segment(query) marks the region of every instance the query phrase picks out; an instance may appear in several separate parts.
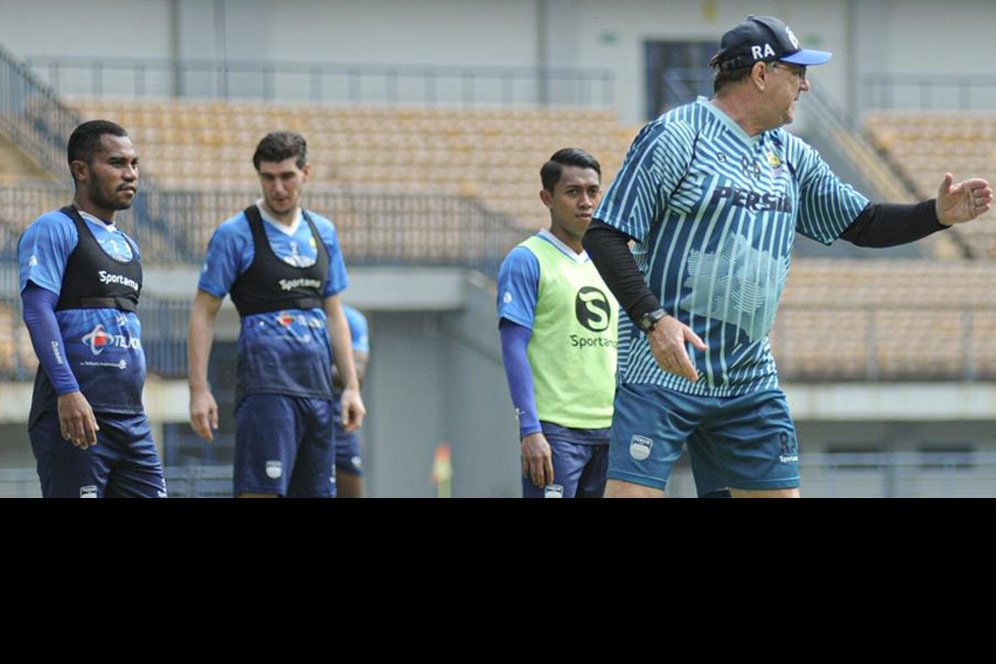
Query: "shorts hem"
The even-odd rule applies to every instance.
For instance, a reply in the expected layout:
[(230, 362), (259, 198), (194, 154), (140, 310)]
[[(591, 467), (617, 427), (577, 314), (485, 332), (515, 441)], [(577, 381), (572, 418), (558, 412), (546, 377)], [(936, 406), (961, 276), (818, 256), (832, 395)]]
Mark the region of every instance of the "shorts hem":
[(751, 491), (756, 490), (765, 490), (794, 489), (800, 487), (800, 477), (787, 479), (775, 480), (744, 482), (735, 484), (731, 482), (727, 487), (734, 489)]
[(607, 475), (607, 480), (616, 480), (628, 482), (661, 490), (666, 488), (667, 482), (651, 477), (632, 473), (615, 471), (610, 471)]
[(274, 494), (282, 497), (286, 497), (286, 492), (275, 490), (271, 487), (264, 487), (243, 486), (234, 488), (234, 496), (238, 498), (238, 494), (247, 493)]

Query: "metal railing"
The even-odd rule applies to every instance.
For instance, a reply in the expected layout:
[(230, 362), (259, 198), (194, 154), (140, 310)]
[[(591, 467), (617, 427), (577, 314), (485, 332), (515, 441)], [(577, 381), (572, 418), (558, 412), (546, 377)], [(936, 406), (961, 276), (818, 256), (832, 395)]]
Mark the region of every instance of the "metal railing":
[[(954, 451), (921, 452), (905, 451), (874, 453), (808, 453), (803, 452), (800, 458), (802, 495), (810, 498), (996, 498), (996, 453), (987, 451), (968, 452)], [(168, 493), (173, 498), (227, 498), (232, 496), (232, 466), (228, 464), (166, 466), (164, 470)], [(35, 498), (41, 495), (37, 472), (32, 468), (0, 469), (0, 498)], [(687, 464), (680, 464), (672, 474), (668, 493), (673, 497), (695, 497), (694, 483)]]
[(187, 97), (231, 100), (242, 99), (357, 105), (497, 105), (501, 106), (563, 104), (587, 106), (610, 106), (614, 104), (613, 78), (611, 70), (550, 67), (467, 66), (294, 62), (243, 60), (196, 60), (142, 59), (111, 57), (89, 58), (54, 56), (33, 56), (26, 59), (27, 67), (60, 94), (141, 98), (146, 97)]
[[(474, 269), (495, 278), (503, 256), (530, 233), (507, 216), (488, 209), (474, 198), (440, 194), (390, 194), (360, 191), (315, 189), (308, 192), (304, 204), (335, 221), (347, 265), (430, 266), (453, 266)], [(258, 189), (235, 191), (142, 193), (130, 210), (118, 212), (117, 224), (140, 244), (144, 265), (162, 264), (187, 265), (193, 271), (203, 260), (208, 240), (219, 223), (235, 215), (258, 197)], [(0, 330), (0, 336), (10, 341), (9, 347), (0, 351), (0, 379), (31, 379), (35, 366), (21, 320), (18, 277), (15, 259), (17, 237), (40, 213), (60, 207), (71, 199), (68, 189), (40, 186), (0, 187), (0, 307), (8, 310), (11, 329)], [(143, 325), (143, 340), (149, 371), (166, 377), (181, 377), (187, 374), (186, 339), (190, 301), (143, 297), (140, 308)], [(165, 219), (165, 228), (148, 223), (150, 218)]]
[(65, 153), (66, 144), (72, 131), (81, 121), (79, 114), (62, 104), (57, 94), (38, 80), (23, 63), (0, 46), (0, 131), (27, 153), (38, 159), (42, 166), (52, 174), (69, 176)]
[[(912, 348), (906, 346), (916, 333), (908, 328), (909, 320), (904, 315), (923, 308), (910, 299), (899, 299), (889, 304), (844, 304), (839, 302), (785, 303), (779, 308), (774, 327), (769, 335), (781, 379), (797, 383), (818, 382), (889, 382), (996, 381), (996, 340), (990, 333), (992, 306), (984, 303), (938, 305), (935, 301), (929, 305), (930, 315), (954, 322), (956, 330), (937, 332), (937, 342)], [(808, 322), (792, 321), (796, 314), (818, 316)], [(929, 335), (932, 328), (922, 319), (924, 335)], [(831, 318), (849, 322), (834, 327), (830, 322)], [(846, 329), (846, 338), (842, 336), (842, 327)]]
[[(889, 314), (910, 311), (909, 302), (897, 302), (891, 306), (784, 305), (780, 310), (775, 327), (770, 336), (781, 380), (794, 383), (863, 382), (951, 382), (996, 380), (996, 340), (977, 323), (980, 315), (991, 315), (991, 307), (953, 306), (943, 311), (957, 322), (959, 333), (942, 338), (923, 351), (907, 351), (900, 340), (910, 331), (896, 329), (897, 321), (888, 319)], [(187, 374), (186, 338), (192, 293), (190, 297), (166, 298), (143, 297), (139, 310), (143, 325), (143, 343), (149, 372), (168, 378), (184, 378)], [(21, 318), (20, 301), (14, 290), (0, 299), (0, 380), (31, 380), (37, 365)], [(847, 344), (841, 344), (836, 330), (823, 330), (788, 326), (784, 323), (799, 312), (824, 311), (829, 308), (851, 321)], [(6, 267), (0, 274), (5, 289), (16, 282), (16, 273)]]
[[(336, 187), (309, 189), (301, 203), (336, 222), (348, 264), (466, 266), (496, 277), (503, 255), (529, 234), (507, 215), (489, 209), (473, 197), (434, 193), (388, 193)], [(223, 191), (140, 191), (131, 209), (117, 212), (116, 223), (139, 243), (145, 264), (200, 264), (209, 239), (219, 223), (237, 214), (259, 197), (258, 187)], [(0, 256), (13, 259), (18, 235), (41, 213), (66, 205), (72, 198), (69, 189), (36, 185), (0, 187), (0, 229)]]
[(916, 202), (920, 200), (912, 183), (905, 181), (901, 173), (885, 160), (857, 129), (857, 121), (816, 87), (807, 94), (807, 112), (812, 113), (816, 120), (812, 125), (813, 131), (820, 133), (825, 139), (822, 143), (826, 149), (834, 150), (838, 159), (851, 163), (874, 190), (871, 194), (875, 199), (899, 203)]
[[(83, 119), (79, 114), (62, 104), (57, 93), (36, 79), (25, 65), (0, 47), (0, 133), (4, 134), (26, 153), (37, 160), (52, 175), (60, 178), (63, 185), (46, 187), (51, 192), (59, 192), (61, 202), (52, 207), (59, 207), (71, 199), (70, 181), (66, 157), (66, 146), (73, 131)], [(143, 190), (133, 202), (132, 213), (144, 220), (142, 237), (135, 237), (140, 243), (161, 245), (168, 242), (163, 215), (149, 207), (149, 196), (155, 197), (158, 191), (153, 179), (143, 178)], [(15, 215), (6, 214), (8, 206), (5, 200), (0, 211), (0, 224), (7, 227), (0, 235), (0, 257), (10, 257), (13, 241), (10, 229), (23, 227)], [(46, 206), (35, 210), (40, 212), (51, 207)], [(12, 193), (8, 190), (4, 195), (9, 198)]]
[(981, 75), (927, 74), (868, 74), (861, 77), (860, 111), (875, 110), (918, 110), (992, 111), (996, 106), (996, 75)]
[[(804, 440), (800, 457), (801, 492), (804, 498), (996, 498), (996, 451), (919, 451), (901, 450), (872, 453), (866, 452), (828, 452), (806, 453)], [(671, 496), (695, 497), (694, 483), (688, 465), (684, 464), (679, 475), (672, 477)]]

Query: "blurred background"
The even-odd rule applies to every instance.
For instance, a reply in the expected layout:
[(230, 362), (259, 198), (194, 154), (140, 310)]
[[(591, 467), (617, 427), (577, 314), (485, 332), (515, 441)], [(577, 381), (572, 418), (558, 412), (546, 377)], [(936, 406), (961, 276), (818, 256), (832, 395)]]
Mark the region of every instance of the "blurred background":
[[(201, 259), (213, 229), (260, 196), (250, 155), (265, 133), (286, 128), (304, 133), (315, 173), (302, 203), (332, 218), (339, 230), (352, 281), (342, 300), (364, 311), (370, 322), (371, 361), (364, 394), (369, 413), (362, 434), (369, 496), (436, 497), (432, 461), (451, 449), (452, 496), (511, 497), (520, 495), (517, 429), (501, 365), (494, 300), (497, 267), (509, 249), (550, 220), (539, 199), (539, 167), (558, 148), (575, 145), (593, 153), (603, 164), (603, 185), (610, 183), (639, 127), (665, 110), (711, 92), (710, 59), (722, 33), (751, 14), (774, 14), (788, 23), (805, 46), (835, 52), (830, 64), (810, 70), (811, 87), (790, 130), (812, 143), (840, 176), (875, 201), (910, 202), (933, 197), (946, 171), (996, 180), (996, 80), (988, 57), (996, 7), (992, 0), (653, 0), (88, 0), (0, 0), (0, 496), (40, 495), (25, 424), (36, 361), (20, 313), (15, 247), (19, 234), (37, 215), (70, 202), (73, 191), (64, 153), (69, 134), (80, 121), (102, 117), (127, 128), (142, 158), (142, 192), (119, 223), (142, 247), (145, 283), (140, 311), (149, 370), (145, 401), (161, 447), (171, 496), (223, 496), (231, 494), (232, 406), (237, 315), (227, 300), (219, 321), (210, 374), (223, 417), (218, 443), (202, 443), (187, 425), (186, 328)], [(829, 249), (798, 236), (790, 276), (771, 341), (800, 436), (804, 497), (996, 497), (996, 229), (991, 214), (912, 246), (864, 251), (842, 242)], [(695, 495), (685, 459), (672, 476), (670, 496)]]

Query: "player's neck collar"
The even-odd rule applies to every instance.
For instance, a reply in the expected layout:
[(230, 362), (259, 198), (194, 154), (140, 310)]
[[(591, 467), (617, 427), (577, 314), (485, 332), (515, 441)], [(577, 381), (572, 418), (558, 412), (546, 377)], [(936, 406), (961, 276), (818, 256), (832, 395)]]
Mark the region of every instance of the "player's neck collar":
[(267, 212), (263, 203), (263, 199), (257, 199), (256, 205), (263, 220), (272, 225), (282, 232), (290, 236), (294, 235), (298, 229), (302, 220), (302, 209), (297, 207), (291, 224), (285, 224), (279, 221)]
[(110, 231), (116, 230), (116, 227), (113, 221), (107, 221), (81, 209), (77, 206), (74, 205), (82, 218), (84, 219), (100, 225)]
[(544, 228), (539, 231), (538, 235), (552, 244), (568, 257), (576, 262), (581, 263), (586, 262), (589, 258), (586, 251), (582, 250), (580, 254), (577, 253), (565, 243), (554, 235), (550, 230)]
[(701, 96), (697, 99), (701, 104), (725, 126), (744, 142), (753, 144), (761, 140), (766, 132), (761, 132), (753, 136), (749, 135), (735, 120), (708, 98)]

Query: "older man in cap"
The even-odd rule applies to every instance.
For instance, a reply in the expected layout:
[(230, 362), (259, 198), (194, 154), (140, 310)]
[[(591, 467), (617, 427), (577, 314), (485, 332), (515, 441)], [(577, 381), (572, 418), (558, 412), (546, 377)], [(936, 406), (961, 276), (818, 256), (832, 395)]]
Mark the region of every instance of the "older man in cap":
[(597, 210), (582, 243), (629, 318), (620, 322), (619, 372), (610, 443), (607, 497), (663, 497), (669, 473), (685, 444), (698, 476), (711, 476), (711, 485), (728, 486), (735, 497), (799, 497), (799, 448), (786, 400), (781, 390), (767, 337), (788, 272), (795, 232), (829, 245), (839, 238), (863, 247), (885, 247), (911, 242), (989, 211), (993, 193), (987, 180), (971, 179), (955, 184), (951, 172), (944, 175), (936, 198), (910, 205), (874, 203), (838, 179), (814, 149), (781, 127), (793, 121), (798, 97), (810, 89), (806, 68), (830, 61), (831, 53), (805, 49), (781, 19), (752, 15), (725, 34), (710, 64), (715, 73), (713, 99), (702, 98), (672, 110), (642, 128)]

